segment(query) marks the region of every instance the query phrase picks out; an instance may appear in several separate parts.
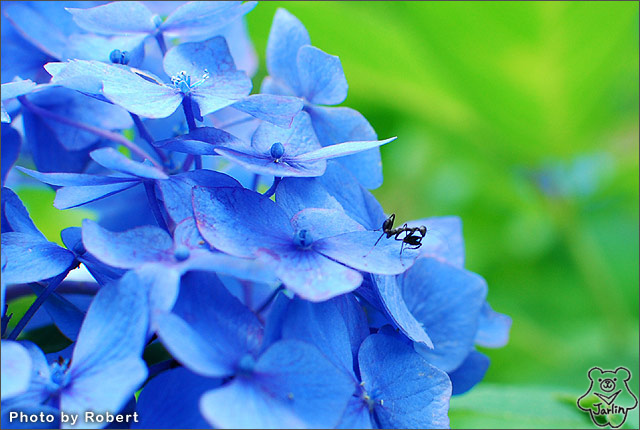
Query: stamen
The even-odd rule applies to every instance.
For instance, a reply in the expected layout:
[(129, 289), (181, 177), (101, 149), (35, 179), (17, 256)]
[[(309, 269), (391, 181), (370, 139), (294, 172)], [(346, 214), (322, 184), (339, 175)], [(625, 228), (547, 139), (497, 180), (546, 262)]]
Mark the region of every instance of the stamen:
[(176, 76), (172, 76), (171, 79), (172, 85), (180, 90), (183, 94), (187, 94), (193, 89), (198, 87), (204, 83), (210, 76), (210, 75), (207, 69), (205, 69), (201, 79), (197, 81), (192, 84), (191, 80), (191, 76), (184, 71), (179, 72)]

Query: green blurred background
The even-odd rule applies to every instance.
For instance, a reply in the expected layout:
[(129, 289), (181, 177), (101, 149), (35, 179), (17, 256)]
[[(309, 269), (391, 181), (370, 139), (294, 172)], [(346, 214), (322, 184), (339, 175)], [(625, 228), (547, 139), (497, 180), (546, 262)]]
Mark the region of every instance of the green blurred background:
[[(483, 351), (493, 359), (484, 383), (467, 397), (452, 401), (452, 425), (459, 427), (595, 426), (575, 406), (575, 399), (588, 389), (587, 370), (594, 365), (609, 369), (627, 365), (633, 374), (632, 391), (637, 394), (639, 373), (638, 292), (638, 206), (638, 2), (263, 2), (248, 17), (249, 29), (262, 63), (256, 82), (264, 75), (264, 54), (271, 20), (277, 7), (285, 7), (304, 23), (315, 46), (340, 57), (349, 83), (349, 96), (344, 104), (363, 112), (381, 137), (399, 136), (397, 141), (382, 148), (385, 183), (374, 193), (388, 213), (395, 212), (400, 220), (455, 214), (463, 219), (468, 268), (484, 276), (489, 284), (489, 299), (495, 309), (514, 318), (510, 341), (504, 349)], [(628, 422), (637, 428), (637, 408)]]
[[(400, 221), (454, 214), (463, 219), (468, 269), (483, 275), (490, 285), (489, 299), (495, 309), (513, 317), (510, 344), (499, 350), (482, 350), (493, 360), (484, 382), (470, 393), (452, 400), (451, 421), (453, 427), (594, 427), (574, 402), (588, 387), (587, 370), (593, 366), (612, 369), (624, 365), (632, 371), (631, 390), (638, 395), (639, 364), (638, 299), (639, 222), (638, 157), (638, 2), (262, 2), (248, 16), (249, 29), (261, 61), (255, 87), (265, 75), (264, 54), (272, 18), (277, 7), (285, 7), (303, 21), (315, 46), (340, 57), (350, 86), (346, 105), (363, 112), (382, 138), (399, 136), (397, 141), (382, 148), (385, 183), (374, 193), (388, 213), (395, 212)], [(51, 208), (53, 192), (22, 190), (22, 195), (38, 226), (56, 229), (47, 235), (56, 239), (61, 225), (77, 225), (88, 214), (82, 210), (61, 212)], [(629, 417), (625, 427), (638, 428), (638, 408)]]

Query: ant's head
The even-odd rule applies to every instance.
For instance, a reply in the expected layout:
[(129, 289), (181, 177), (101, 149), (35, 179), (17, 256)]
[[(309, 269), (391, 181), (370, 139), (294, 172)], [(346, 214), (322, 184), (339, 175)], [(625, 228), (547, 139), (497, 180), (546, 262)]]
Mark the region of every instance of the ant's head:
[(420, 226), (418, 229), (422, 237), (425, 237), (427, 233), (427, 229), (426, 226)]
[(395, 213), (392, 213), (383, 223), (383, 231), (390, 230), (394, 227), (393, 226), (395, 219)]

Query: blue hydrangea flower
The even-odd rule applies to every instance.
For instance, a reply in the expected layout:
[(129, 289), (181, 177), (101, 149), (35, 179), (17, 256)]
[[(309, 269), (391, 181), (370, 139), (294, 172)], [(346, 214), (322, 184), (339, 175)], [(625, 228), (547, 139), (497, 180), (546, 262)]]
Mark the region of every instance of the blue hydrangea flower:
[(169, 116), (183, 103), (197, 107), (199, 116), (204, 116), (231, 105), (238, 109), (261, 118), (274, 121), (280, 124), (290, 123), (292, 118), (302, 107), (300, 100), (293, 97), (278, 97), (266, 95), (256, 95), (248, 97), (253, 84), (245, 73), (237, 70), (225, 40), (221, 35), (203, 42), (184, 43), (170, 49), (164, 56), (163, 67), (166, 74), (172, 79), (167, 85), (159, 78), (149, 73), (117, 64), (113, 65), (95, 61), (73, 60), (66, 63), (48, 63), (46, 69), (52, 76), (51, 82), (89, 94), (99, 95), (137, 115), (149, 118), (164, 118)]
[[(84, 421), (84, 412), (88, 410), (98, 413), (119, 411), (147, 376), (147, 368), (141, 356), (147, 332), (148, 308), (144, 292), (137, 287), (138, 280), (133, 273), (124, 277), (120, 283), (105, 287), (97, 294), (87, 313), (74, 348), (71, 361), (63, 360), (48, 364), (42, 351), (35, 344), (23, 343), (30, 355), (32, 364), (29, 387), (24, 391), (2, 399), (3, 428), (9, 411), (34, 409), (41, 405), (71, 413), (79, 414), (77, 428), (99, 428), (104, 425)], [(3, 349), (3, 355), (15, 351)], [(70, 428), (68, 422), (61, 428)]]
[(318, 141), (312, 126), (309, 116), (306, 112), (300, 112), (294, 119), (290, 129), (284, 129), (268, 123), (261, 124), (253, 135), (250, 146), (246, 144), (217, 148), (216, 152), (255, 173), (280, 177), (295, 176), (320, 176), (325, 172), (327, 159), (341, 157), (356, 153), (380, 146), (395, 140), (395, 138), (379, 141), (348, 142), (322, 147)]
[(349, 402), (340, 421), (338, 428), (440, 428), (448, 426), (448, 400), (451, 394), (451, 384), (446, 373), (431, 365), (412, 348), (410, 343), (393, 333), (387, 334), (380, 330), (379, 334), (370, 335), (366, 317), (360, 304), (353, 296), (344, 295), (322, 303), (311, 303), (298, 299), (291, 301), (285, 311), (281, 327), (281, 338), (300, 340), (314, 345), (357, 384), (357, 388)]
[[(376, 133), (368, 122), (358, 111), (345, 107), (329, 107), (325, 105), (338, 105), (346, 99), (348, 87), (339, 57), (330, 55), (311, 45), (309, 35), (303, 24), (294, 16), (284, 9), (278, 9), (274, 18), (267, 46), (267, 67), (269, 75), (263, 82), (261, 90), (266, 93), (300, 96), (305, 100), (305, 109), (310, 115), (316, 133), (323, 146), (349, 141), (377, 141)], [(380, 154), (378, 149), (373, 148), (369, 150), (340, 160), (366, 188), (378, 188), (382, 183), (382, 175)]]
[(216, 249), (240, 257), (258, 257), (272, 264), (277, 275), (287, 287), (306, 299), (318, 301), (351, 291), (359, 286), (363, 276), (356, 270), (385, 274), (400, 274), (413, 264), (416, 255), (411, 249), (401, 256), (399, 241), (386, 241), (373, 246), (379, 236), (378, 232), (368, 231), (340, 211), (318, 209), (307, 209), (300, 212), (291, 219), (276, 203), (258, 193), (240, 188), (222, 188), (206, 189), (195, 187), (193, 193), (194, 211), (198, 228), (203, 238)]
[(199, 238), (193, 241), (189, 224), (181, 223), (176, 227), (173, 238), (164, 230), (154, 226), (143, 226), (123, 232), (111, 232), (102, 228), (95, 222), (84, 220), (82, 231), (82, 242), (86, 251), (103, 263), (119, 269), (132, 269), (151, 278), (152, 285), (150, 293), (152, 309), (171, 309), (177, 297), (180, 279), (186, 272), (195, 270), (212, 271), (236, 277), (240, 279), (265, 282), (276, 282), (272, 269), (259, 261), (234, 257), (222, 253), (209, 251)]
[(234, 376), (231, 380), (219, 388), (206, 392), (200, 400), (200, 411), (209, 424), (215, 427), (248, 428), (307, 427), (333, 427), (337, 422), (355, 388), (352, 380), (329, 361), (314, 346), (296, 340), (283, 340), (264, 345), (262, 325), (255, 315), (234, 298), (214, 276), (191, 272), (185, 277), (177, 303), (172, 312), (159, 317), (158, 335), (169, 351), (191, 371), (203, 376), (215, 378)]

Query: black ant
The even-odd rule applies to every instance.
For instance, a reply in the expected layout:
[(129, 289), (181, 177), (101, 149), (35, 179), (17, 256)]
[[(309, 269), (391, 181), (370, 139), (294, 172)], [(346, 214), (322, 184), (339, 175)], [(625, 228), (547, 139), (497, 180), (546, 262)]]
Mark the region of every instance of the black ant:
[[(383, 233), (378, 239), (372, 247), (375, 247), (385, 234), (387, 238), (394, 236), (395, 240), (402, 241), (400, 254), (402, 254), (405, 244), (408, 245), (408, 249), (417, 249), (421, 247), (422, 243), (422, 239), (426, 236), (427, 230), (426, 226), (414, 227), (409, 227), (406, 223), (402, 226), (394, 229), (393, 226), (395, 219), (395, 214), (393, 213), (383, 222), (382, 229)], [(405, 236), (401, 238), (400, 235), (405, 232)]]

